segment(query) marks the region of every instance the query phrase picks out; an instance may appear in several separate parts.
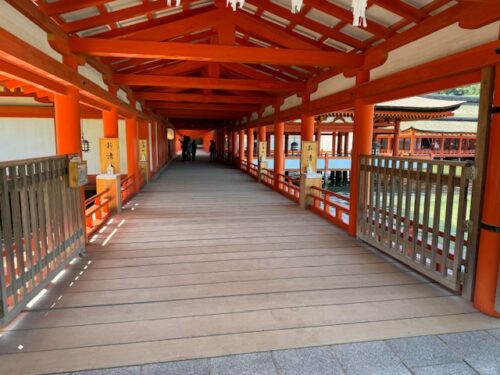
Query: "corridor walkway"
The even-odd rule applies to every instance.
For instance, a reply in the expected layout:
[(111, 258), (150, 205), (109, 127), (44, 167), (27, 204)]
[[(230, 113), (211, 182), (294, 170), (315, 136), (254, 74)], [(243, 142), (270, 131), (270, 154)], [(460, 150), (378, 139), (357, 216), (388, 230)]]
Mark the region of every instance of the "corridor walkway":
[(348, 236), (339, 229), (235, 169), (201, 160), (191, 163), (173, 162), (158, 179), (150, 184), (127, 205), (123, 213), (115, 216), (88, 248), (87, 254), (74, 262), (40, 300), (3, 331), (0, 338), (0, 360), (4, 374), (52, 373), (135, 365), (170, 361), (373, 340), (500, 328), (500, 322), (478, 313), (467, 302)]

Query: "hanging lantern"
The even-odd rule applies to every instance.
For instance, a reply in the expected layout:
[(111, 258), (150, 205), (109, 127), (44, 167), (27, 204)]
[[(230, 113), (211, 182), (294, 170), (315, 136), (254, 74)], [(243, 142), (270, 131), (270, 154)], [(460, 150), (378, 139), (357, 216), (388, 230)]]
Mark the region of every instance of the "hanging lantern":
[(353, 22), (353, 26), (358, 26), (362, 25), (364, 27), (368, 26), (367, 25), (366, 18), (366, 14), (367, 0), (352, 0)]
[(90, 142), (84, 138), (83, 134), (81, 144), (82, 152), (89, 152), (90, 150)]
[(303, 0), (291, 0), (292, 7), (291, 8), (291, 12), (294, 14), (299, 13), (301, 9), (303, 4)]

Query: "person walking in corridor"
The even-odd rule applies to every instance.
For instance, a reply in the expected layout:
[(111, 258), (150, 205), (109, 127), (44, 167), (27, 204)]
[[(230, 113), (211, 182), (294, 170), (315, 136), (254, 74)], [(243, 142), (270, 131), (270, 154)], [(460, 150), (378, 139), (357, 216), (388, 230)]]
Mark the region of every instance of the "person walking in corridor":
[(209, 147), (210, 155), (210, 161), (215, 161), (216, 159), (216, 144), (214, 140), (211, 140), (210, 143), (210, 149)]
[(184, 163), (188, 158), (189, 139), (187, 136), (184, 136), (184, 137), (181, 143), (182, 151), (182, 159)]
[(193, 139), (191, 145), (191, 150), (192, 160), (195, 161), (197, 149), (197, 144), (195, 139)]

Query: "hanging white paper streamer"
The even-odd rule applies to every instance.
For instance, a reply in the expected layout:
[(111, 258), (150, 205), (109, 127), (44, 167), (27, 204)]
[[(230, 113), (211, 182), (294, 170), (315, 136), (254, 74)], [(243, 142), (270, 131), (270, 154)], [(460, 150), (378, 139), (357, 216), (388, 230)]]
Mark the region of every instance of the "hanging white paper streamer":
[(232, 11), (236, 11), (237, 8), (240, 8), (240, 10), (243, 6), (245, 1), (243, 0), (226, 0), (226, 5), (231, 7), (234, 10)]
[(366, 14), (367, 0), (352, 0), (353, 20), (353, 24), (354, 26), (358, 26), (362, 25), (364, 27), (368, 26), (367, 25), (366, 18)]
[[(175, 6), (177, 7), (180, 6), (181, 2), (181, 0), (176, 0)], [(167, 4), (169, 7), (172, 6), (172, 0), (167, 0)]]
[(291, 12), (294, 14), (299, 13), (301, 9), (303, 4), (303, 0), (291, 0), (292, 5)]

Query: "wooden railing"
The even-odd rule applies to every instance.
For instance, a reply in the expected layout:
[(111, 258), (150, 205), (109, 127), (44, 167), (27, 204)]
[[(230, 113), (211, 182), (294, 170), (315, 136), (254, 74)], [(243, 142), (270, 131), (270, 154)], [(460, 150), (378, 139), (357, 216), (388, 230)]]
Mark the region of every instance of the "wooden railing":
[[(470, 207), (470, 187), (472, 178), (471, 167), (468, 163), (460, 162), (416, 159), (376, 156), (361, 156), (360, 161), (360, 183), (357, 227), (360, 238), (431, 278), (456, 291), (460, 290), (465, 272), (465, 260), (468, 242), (467, 223)], [(467, 277), (471, 276), (474, 270), (468, 270)]]
[(326, 218), (338, 226), (345, 230), (347, 230), (349, 223), (349, 217), (350, 201), (349, 197), (333, 192), (316, 187), (312, 187), (312, 193), (308, 195), (312, 199), (311, 210)]
[(257, 179), (258, 177), (258, 166), (254, 164), (250, 164), (248, 172), (249, 175)]
[(100, 193), (93, 196), (89, 198), (85, 201), (85, 217), (87, 237), (91, 235), (101, 227), (103, 223), (105, 223), (111, 213), (110, 214), (109, 206), (110, 198), (105, 195), (109, 193), (109, 188)]
[(266, 185), (271, 188), (274, 188), (274, 172), (268, 169), (265, 169), (262, 173), (262, 182)]
[(21, 311), (34, 296), (43, 291), (45, 287), (69, 262), (73, 258), (84, 249), (84, 228), (80, 188), (69, 188), (68, 159), (64, 156), (43, 158), (0, 163), (0, 317), (0, 324), (8, 323)]
[(300, 194), (300, 187), (294, 184), (293, 181), (297, 181), (297, 179), (294, 179), (288, 176), (286, 176), (281, 174), (277, 177), (279, 178), (278, 187), (278, 191), (289, 198), (298, 203), (299, 202)]
[(122, 204), (124, 204), (133, 196), (135, 188), (135, 181), (132, 175), (125, 177), (121, 182), (121, 190)]

